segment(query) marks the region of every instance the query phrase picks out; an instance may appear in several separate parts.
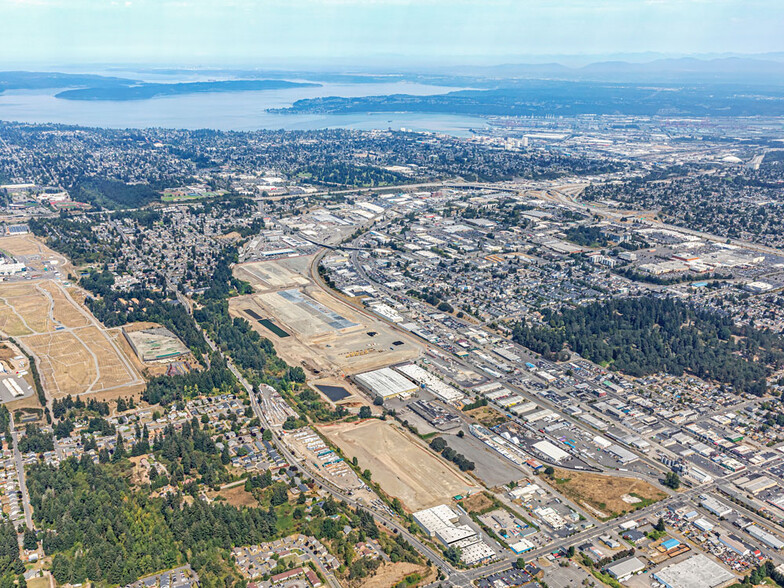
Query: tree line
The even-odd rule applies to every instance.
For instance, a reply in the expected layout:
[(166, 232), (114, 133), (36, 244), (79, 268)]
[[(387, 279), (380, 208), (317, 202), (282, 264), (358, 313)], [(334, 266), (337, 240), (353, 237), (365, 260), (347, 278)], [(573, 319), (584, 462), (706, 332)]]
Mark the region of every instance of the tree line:
[(665, 372), (678, 376), (686, 373), (732, 386), (735, 391), (763, 395), (767, 388), (766, 377), (784, 363), (784, 340), (768, 329), (761, 330), (748, 326), (736, 327), (730, 318), (711, 311), (696, 308), (678, 300), (666, 298), (641, 297), (618, 299), (555, 311), (544, 308), (542, 325), (517, 324), (513, 330), (514, 341), (552, 360), (566, 360), (570, 350), (594, 362), (636, 377)]

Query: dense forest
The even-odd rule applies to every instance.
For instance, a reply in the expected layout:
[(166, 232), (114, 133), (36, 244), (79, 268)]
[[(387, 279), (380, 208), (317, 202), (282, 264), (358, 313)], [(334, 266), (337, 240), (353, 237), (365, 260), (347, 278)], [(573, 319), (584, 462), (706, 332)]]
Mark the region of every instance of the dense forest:
[(678, 375), (686, 373), (732, 386), (736, 391), (762, 395), (766, 389), (766, 377), (784, 362), (784, 341), (774, 333), (749, 327), (736, 327), (730, 318), (711, 312), (700, 310), (677, 300), (642, 297), (599, 302), (558, 312), (547, 309), (543, 311), (544, 326), (518, 324), (512, 333), (515, 341), (551, 359), (564, 359), (568, 358), (567, 348), (590, 360), (636, 377), (662, 372)]
[[(307, 518), (304, 496), (294, 505), (290, 504), (286, 484), (276, 483), (260, 491), (258, 508), (234, 507), (218, 501), (208, 504), (197, 496), (186, 500), (178, 493), (156, 499), (132, 488), (126, 479), (129, 465), (126, 459), (107, 464), (95, 464), (86, 456), (80, 460), (71, 457), (56, 467), (40, 463), (32, 464), (28, 474), (28, 484), (36, 522), (43, 530), (43, 548), (52, 557), (52, 570), (57, 583), (79, 583), (89, 579), (94, 582), (125, 585), (145, 575), (188, 562), (200, 576), (200, 584), (206, 588), (228, 588), (243, 586), (244, 582), (231, 562), (230, 551), (233, 546), (257, 544), (297, 532), (330, 541), (333, 553), (338, 553), (348, 566), (347, 573), (355, 579), (373, 571), (372, 567), (353, 559), (353, 545), (368, 538), (378, 539), (393, 562), (401, 561), (421, 563), (421, 556), (400, 536), (392, 537), (380, 532), (370, 513), (330, 499), (310, 506)], [(163, 442), (160, 453), (175, 455), (172, 447), (182, 443), (183, 436), (166, 434), (171, 443)], [(186, 437), (199, 444), (197, 429), (192, 428)], [(352, 530), (347, 536), (342, 531), (347, 524)], [(6, 545), (0, 531), (0, 550)], [(11, 534), (16, 548), (16, 536), (11, 526)]]
[(231, 568), (224, 551), (233, 545), (257, 543), (274, 537), (276, 530), (276, 514), (260, 509), (238, 508), (222, 505), (209, 506), (200, 500), (188, 503), (179, 496), (170, 495), (167, 499), (152, 499), (140, 492), (133, 492), (122, 473), (121, 464), (95, 465), (86, 455), (82, 460), (68, 459), (57, 468), (41, 463), (32, 464), (28, 474), (28, 486), (37, 523), (44, 528), (43, 546), (47, 554), (53, 555), (52, 570), (57, 583), (92, 581), (123, 585), (135, 581), (138, 577), (188, 561), (200, 575), (204, 586), (230, 586), (239, 582), (236, 571)]
[(115, 258), (116, 254), (115, 245), (102, 239), (94, 232), (90, 223), (73, 220), (63, 217), (41, 220), (33, 218), (28, 221), (28, 226), (35, 235), (46, 239), (49, 247), (65, 255), (76, 265), (102, 263), (107, 260)]
[(6, 519), (0, 522), (0, 587), (5, 588), (14, 588), (14, 580), (18, 580), (18, 586), (27, 586), (23, 575), (26, 569), (24, 564), (21, 560), (17, 533), (12, 522)]
[(73, 200), (88, 203), (99, 209), (103, 208), (114, 209), (140, 207), (160, 199), (159, 190), (165, 186), (154, 186), (144, 183), (127, 184), (121, 181), (112, 179), (91, 177), (78, 180), (69, 190)]

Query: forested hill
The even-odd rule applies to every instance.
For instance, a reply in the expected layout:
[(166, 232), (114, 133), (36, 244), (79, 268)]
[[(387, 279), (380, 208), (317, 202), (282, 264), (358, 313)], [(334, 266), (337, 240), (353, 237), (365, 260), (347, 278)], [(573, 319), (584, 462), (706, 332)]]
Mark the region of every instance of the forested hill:
[(143, 100), (161, 96), (172, 96), (199, 93), (258, 91), (286, 89), (308, 87), (316, 87), (321, 84), (302, 82), (292, 82), (281, 80), (225, 80), (221, 81), (170, 83), (139, 83), (131, 85), (100, 86), (65, 90), (55, 95), (56, 98), (71, 100), (112, 101), (120, 101)]
[(667, 85), (572, 82), (556, 80), (522, 80), (510, 86), (487, 90), (461, 90), (442, 94), (421, 96), (405, 94), (349, 97), (335, 96), (321, 97), (297, 100), (291, 107), (270, 110), (285, 114), (346, 114), (396, 112), (406, 112), (493, 116), (544, 116), (556, 113), (562, 116), (576, 116), (586, 114), (616, 114), (649, 116), (664, 115), (693, 116), (780, 116), (784, 111), (781, 87), (760, 88), (752, 95), (741, 95), (732, 88), (716, 84), (692, 85)]
[(636, 377), (662, 372), (678, 375), (685, 373), (733, 386), (736, 391), (762, 395), (766, 389), (766, 377), (784, 362), (784, 340), (773, 332), (748, 327), (736, 328), (731, 319), (715, 313), (698, 310), (679, 300), (643, 297), (600, 302), (558, 312), (544, 310), (544, 326), (517, 325), (512, 333), (515, 341), (551, 359), (565, 359), (569, 349), (592, 361)]

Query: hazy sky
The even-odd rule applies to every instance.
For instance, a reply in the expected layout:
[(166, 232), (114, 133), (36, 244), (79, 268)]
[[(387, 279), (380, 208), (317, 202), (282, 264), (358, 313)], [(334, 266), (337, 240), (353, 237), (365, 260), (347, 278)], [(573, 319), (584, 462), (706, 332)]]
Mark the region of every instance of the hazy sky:
[(27, 63), (59, 65), (70, 63), (144, 62), (165, 64), (244, 65), (271, 67), (293, 61), (315, 65), (337, 59), (357, 63), (392, 57), (402, 63), (453, 63), (477, 56), (498, 64), (529, 55), (601, 55), (644, 52), (672, 54), (713, 53), (756, 53), (784, 51), (784, 0), (65, 0), (0, 0), (0, 57), (3, 69)]

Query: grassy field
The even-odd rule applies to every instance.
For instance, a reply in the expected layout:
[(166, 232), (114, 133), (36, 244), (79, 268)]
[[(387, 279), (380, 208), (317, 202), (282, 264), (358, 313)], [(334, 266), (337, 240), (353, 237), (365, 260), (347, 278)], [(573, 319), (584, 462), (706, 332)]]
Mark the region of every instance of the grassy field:
[(480, 492), (464, 499), (460, 502), (461, 506), (468, 512), (482, 514), (495, 508), (495, 503), (488, 495), (483, 492)]
[(608, 519), (625, 514), (659, 501), (666, 497), (665, 493), (646, 482), (635, 478), (629, 478), (584, 472), (556, 469), (554, 475), (550, 479), (559, 491), (579, 504), (588, 505), (602, 514), (596, 513), (599, 518)]
[(484, 406), (466, 411), (466, 414), (477, 420), (481, 424), (486, 427), (492, 427), (508, 420), (502, 413), (489, 406)]

